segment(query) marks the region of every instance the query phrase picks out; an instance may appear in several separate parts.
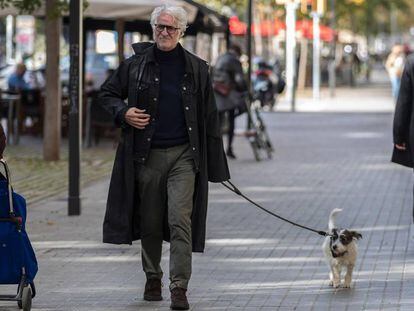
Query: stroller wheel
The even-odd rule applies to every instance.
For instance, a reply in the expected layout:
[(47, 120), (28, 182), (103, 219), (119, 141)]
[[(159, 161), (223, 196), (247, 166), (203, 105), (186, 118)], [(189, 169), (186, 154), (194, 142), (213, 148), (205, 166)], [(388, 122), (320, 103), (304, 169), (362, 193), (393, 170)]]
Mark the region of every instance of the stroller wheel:
[(30, 286), (25, 286), (23, 289), (21, 305), (22, 304), (23, 311), (29, 311), (31, 310), (32, 300), (32, 291)]

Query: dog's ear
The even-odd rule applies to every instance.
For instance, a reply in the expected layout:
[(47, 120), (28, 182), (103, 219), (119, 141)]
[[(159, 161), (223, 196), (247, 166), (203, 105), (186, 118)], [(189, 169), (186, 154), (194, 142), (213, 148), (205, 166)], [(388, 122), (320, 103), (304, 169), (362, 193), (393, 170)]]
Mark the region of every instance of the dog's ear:
[(357, 240), (362, 239), (362, 235), (359, 233), (355, 231), (350, 231), (351, 236)]

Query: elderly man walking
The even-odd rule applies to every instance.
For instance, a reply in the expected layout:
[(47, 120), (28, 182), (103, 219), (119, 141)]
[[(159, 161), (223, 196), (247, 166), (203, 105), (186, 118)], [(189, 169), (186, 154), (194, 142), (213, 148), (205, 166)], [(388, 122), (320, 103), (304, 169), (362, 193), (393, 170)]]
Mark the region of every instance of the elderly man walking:
[(181, 7), (163, 6), (155, 9), (151, 16), (154, 43), (137, 43), (133, 45), (135, 55), (121, 63), (119, 67), (107, 80), (101, 88), (100, 101), (103, 107), (111, 113), (116, 124), (122, 128), (122, 134), (117, 151), (111, 179), (103, 230), (103, 239), (105, 243), (130, 244), (134, 240), (141, 239), (142, 251), (142, 264), (147, 280), (143, 299), (150, 301), (162, 300), (161, 280), (163, 275), (160, 265), (163, 240), (170, 241), (170, 273), (171, 309), (176, 310), (187, 310), (189, 306), (186, 295), (187, 287), (191, 276), (192, 252), (204, 251), (208, 188), (208, 181), (221, 182), (230, 178), (221, 136), (217, 110), (210, 80), (208, 64), (184, 49), (178, 42), (187, 28), (187, 13)]

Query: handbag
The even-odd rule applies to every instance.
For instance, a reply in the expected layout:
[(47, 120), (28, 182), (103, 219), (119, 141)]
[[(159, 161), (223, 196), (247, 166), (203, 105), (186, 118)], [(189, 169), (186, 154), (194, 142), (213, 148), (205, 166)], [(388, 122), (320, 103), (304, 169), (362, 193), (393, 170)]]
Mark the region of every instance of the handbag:
[(232, 89), (230, 85), (224, 82), (218, 81), (214, 81), (213, 84), (213, 89), (214, 91), (222, 96), (227, 97), (230, 93), (231, 89)]
[[(229, 92), (229, 93), (227, 97), (222, 96), (217, 94), (216, 98), (217, 110), (220, 112), (239, 109), (243, 111), (245, 104), (245, 98), (243, 94), (243, 93), (237, 91), (233, 89)], [(236, 114), (237, 115), (241, 114), (243, 112), (239, 111), (241, 112)]]
[(395, 147), (395, 144), (394, 146), (392, 155), (391, 162), (404, 166), (411, 168), (413, 168), (413, 159), (410, 148), (408, 144), (406, 144), (406, 149), (404, 150), (400, 150)]

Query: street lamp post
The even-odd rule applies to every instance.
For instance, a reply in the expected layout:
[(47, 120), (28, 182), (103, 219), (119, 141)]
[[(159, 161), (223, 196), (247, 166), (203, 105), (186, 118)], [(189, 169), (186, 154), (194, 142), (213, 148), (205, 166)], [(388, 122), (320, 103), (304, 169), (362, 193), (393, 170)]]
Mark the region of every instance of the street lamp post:
[(253, 0), (248, 0), (247, 17), (247, 41), (246, 50), (248, 61), (248, 62), (247, 83), (249, 96), (251, 96), (251, 83), (252, 63), (252, 37), (251, 33), (252, 17), (253, 4)]
[(70, 70), (69, 93), (70, 106), (69, 115), (69, 187), (68, 210), (68, 215), (80, 215), (81, 210), (80, 191), (80, 161), (81, 131), (82, 91), (83, 37), (83, 0), (70, 0)]
[(320, 53), (321, 49), (320, 26), (320, 17), (324, 14), (326, 7), (326, 0), (312, 0), (312, 11), (311, 15), (313, 19), (313, 99), (316, 100), (320, 99), (320, 81), (321, 77), (320, 70)]
[[(331, 48), (329, 68), (329, 81), (330, 97), (334, 97), (335, 95), (336, 79), (336, 74), (335, 70), (336, 66), (336, 40), (335, 35), (332, 39)], [(336, 25), (335, 4), (335, 0), (331, 0), (330, 2), (331, 10), (331, 17), (330, 24), (332, 31), (335, 31)]]
[(320, 99), (320, 50), (321, 46), (320, 41), (320, 15), (318, 11), (313, 11), (311, 15), (312, 15), (313, 19), (313, 99), (315, 100)]
[(296, 65), (296, 10), (298, 7), (298, 2), (294, 0), (290, 0), (285, 3), (286, 13), (286, 99), (290, 104), (292, 113), (295, 111), (295, 95)]

